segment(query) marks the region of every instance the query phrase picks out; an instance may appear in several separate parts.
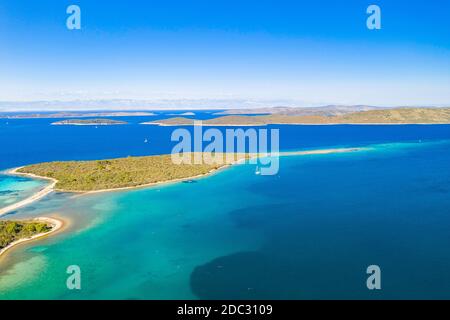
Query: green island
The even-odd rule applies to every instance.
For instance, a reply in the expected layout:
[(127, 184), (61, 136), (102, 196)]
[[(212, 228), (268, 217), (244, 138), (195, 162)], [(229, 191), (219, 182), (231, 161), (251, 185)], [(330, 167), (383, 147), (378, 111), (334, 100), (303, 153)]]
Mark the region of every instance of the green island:
[(37, 235), (51, 231), (52, 228), (50, 224), (44, 222), (22, 221), (0, 221), (0, 251), (6, 247), (16, 241), (29, 238)]
[(97, 118), (99, 119), (73, 119), (63, 120), (51, 123), (53, 124), (51, 125), (124, 125), (128, 123), (124, 121), (123, 121), (107, 119)]
[[(355, 112), (347, 110), (333, 113), (317, 112), (308, 114), (306, 111), (291, 110), (282, 112), (276, 112), (264, 115), (255, 115), (251, 116), (242, 114), (221, 116), (211, 119), (202, 121), (202, 125), (209, 126), (262, 126), (270, 124), (315, 124), (319, 125), (324, 124), (450, 124), (450, 108), (390, 108), (388, 109), (375, 109), (359, 111)], [(155, 125), (168, 126), (193, 125), (195, 120), (182, 117), (172, 118), (142, 123)]]
[[(172, 161), (171, 155), (165, 155), (119, 158), (107, 160), (50, 162), (26, 166), (15, 170), (19, 174), (26, 174), (53, 179), (57, 181), (55, 188), (62, 191), (75, 192), (84, 192), (136, 187), (191, 178), (207, 174), (220, 168), (242, 160), (248, 159), (251, 154), (232, 154), (232, 158), (223, 153), (212, 154), (204, 153), (186, 153), (187, 159), (186, 163), (177, 164)], [(194, 160), (198, 158), (202, 159), (200, 164)], [(215, 157), (209, 160), (205, 157)], [(215, 162), (212, 160), (220, 160)]]

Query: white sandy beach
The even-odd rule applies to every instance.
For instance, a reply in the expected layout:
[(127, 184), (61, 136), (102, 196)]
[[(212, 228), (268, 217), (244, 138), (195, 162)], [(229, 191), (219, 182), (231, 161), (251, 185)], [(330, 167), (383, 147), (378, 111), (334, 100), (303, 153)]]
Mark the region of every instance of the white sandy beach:
[(32, 178), (43, 179), (51, 181), (51, 183), (47, 186), (38, 192), (27, 198), (18, 202), (0, 209), (0, 217), (8, 213), (28, 205), (36, 201), (41, 199), (47, 195), (54, 191), (54, 188), (57, 182), (57, 180), (51, 178), (45, 177), (41, 177), (31, 174), (27, 174), (16, 172), (21, 168), (16, 168), (6, 172), (6, 174), (15, 175), (27, 176)]
[(361, 151), (365, 149), (366, 148), (362, 148), (358, 147), (359, 148), (347, 148), (327, 149), (318, 150), (302, 151), (282, 152), (280, 152), (279, 156), (290, 156), (309, 155), (330, 154), (337, 153), (345, 153)]

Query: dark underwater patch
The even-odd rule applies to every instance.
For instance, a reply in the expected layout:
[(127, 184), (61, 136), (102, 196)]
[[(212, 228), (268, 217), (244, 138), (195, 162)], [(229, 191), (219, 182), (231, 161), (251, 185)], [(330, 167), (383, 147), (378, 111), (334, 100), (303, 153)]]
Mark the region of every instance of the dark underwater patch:
[(269, 256), (259, 252), (239, 252), (226, 256), (220, 257), (200, 266), (196, 267), (191, 274), (190, 283), (192, 292), (201, 299), (281, 299), (295, 296), (299, 289), (297, 285), (299, 283), (298, 274), (293, 266), (284, 268), (274, 259)]
[(2, 190), (4, 191), (0, 191), (0, 196), (9, 195), (17, 195), (18, 193), (18, 191), (16, 190)]

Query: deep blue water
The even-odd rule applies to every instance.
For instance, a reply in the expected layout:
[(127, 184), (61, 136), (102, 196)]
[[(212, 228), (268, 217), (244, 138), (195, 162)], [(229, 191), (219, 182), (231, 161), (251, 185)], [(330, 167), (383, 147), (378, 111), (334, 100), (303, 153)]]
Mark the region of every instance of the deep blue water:
[[(59, 213), (74, 220), (68, 232), (13, 251), (0, 270), (0, 298), (87, 299), (144, 299), (247, 298), (288, 299), (359, 298), (365, 299), (434, 298), (450, 298), (450, 126), (419, 126), (279, 126), (282, 150), (319, 149), (327, 147), (366, 146), (365, 151), (339, 154), (281, 157), (279, 174), (272, 176), (256, 175), (253, 165), (239, 165), (192, 184), (178, 184), (130, 191), (78, 197), (66, 194), (54, 194), (15, 213), (16, 218)], [(136, 125), (109, 127), (49, 127), (50, 120), (9, 120), (8, 126), (2, 124), (0, 168), (6, 168), (28, 163), (54, 160), (111, 158), (121, 156), (165, 153), (171, 151), (170, 134), (174, 128)], [(73, 263), (79, 265), (83, 273), (83, 290), (76, 292), (67, 290), (65, 268)], [(382, 290), (372, 292), (366, 288), (366, 267), (374, 264), (380, 266)], [(129, 118), (130, 122), (139, 123), (151, 117), (141, 119)]]
[[(61, 119), (0, 119), (0, 170), (21, 165), (56, 160), (74, 160), (97, 159), (143, 155), (170, 153), (175, 143), (170, 141), (170, 136), (174, 128), (149, 125), (139, 125), (139, 123), (169, 117), (170, 111), (157, 116), (141, 117), (121, 117), (117, 119), (128, 121), (130, 125), (97, 127), (87, 126), (53, 126), (49, 124)], [(341, 146), (356, 146), (377, 143), (400, 142), (407, 142), (445, 139), (449, 138), (450, 126), (446, 125), (367, 126), (344, 125), (338, 126), (300, 126), (278, 125), (267, 128), (280, 128), (280, 149), (285, 150), (292, 150)], [(212, 117), (211, 112), (196, 112), (196, 119), (206, 119)], [(226, 127), (218, 129), (224, 131)], [(143, 143), (147, 139), (148, 143)]]

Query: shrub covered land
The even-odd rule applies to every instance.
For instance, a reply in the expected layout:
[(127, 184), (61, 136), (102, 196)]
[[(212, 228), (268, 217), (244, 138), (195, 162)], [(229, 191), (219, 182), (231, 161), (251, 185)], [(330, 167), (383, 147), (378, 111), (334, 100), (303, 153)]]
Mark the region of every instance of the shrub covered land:
[(47, 232), (51, 230), (51, 226), (44, 222), (27, 222), (19, 221), (21, 222), (13, 221), (0, 221), (0, 249), (2, 249), (8, 245), (13, 242), (21, 239), (30, 237), (38, 234)]
[(78, 161), (56, 162), (43, 163), (24, 167), (17, 171), (21, 173), (29, 173), (44, 177), (53, 178), (57, 180), (56, 188), (60, 190), (78, 192), (134, 187), (155, 183), (188, 178), (206, 174), (227, 164), (249, 157), (245, 154), (235, 154), (232, 160), (228, 159), (224, 154), (214, 154), (214, 159), (220, 159), (213, 164), (209, 156), (209, 161), (204, 157), (201, 164), (195, 164), (194, 160), (194, 156), (206, 157), (208, 154), (197, 153), (186, 154), (192, 159), (186, 163), (177, 164), (172, 161), (171, 155), (165, 155), (121, 158), (108, 160), (88, 161)]

